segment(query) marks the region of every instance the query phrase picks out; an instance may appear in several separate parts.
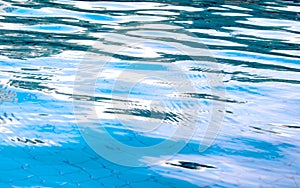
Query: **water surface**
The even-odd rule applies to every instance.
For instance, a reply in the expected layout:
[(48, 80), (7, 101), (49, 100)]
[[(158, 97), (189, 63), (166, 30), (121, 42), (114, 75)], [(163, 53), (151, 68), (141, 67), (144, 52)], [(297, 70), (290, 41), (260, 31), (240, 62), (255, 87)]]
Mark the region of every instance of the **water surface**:
[[(298, 187), (300, 182), (299, 168), (300, 134), (300, 73), (300, 10), (298, 1), (254, 1), (157, 1), (131, 2), (93, 1), (8, 1), (0, 1), (0, 97), (0, 187), (190, 187)], [(74, 101), (94, 104), (98, 117), (84, 119), (84, 125), (103, 127), (120, 142), (135, 147), (146, 147), (157, 144), (171, 136), (178, 126), (186, 127), (195, 126), (197, 131), (182, 150), (171, 156), (156, 156), (157, 165), (139, 168), (121, 166), (106, 160), (96, 153), (83, 138), (74, 115)], [(95, 92), (84, 95), (73, 95), (75, 76), (82, 62), (98, 62), (97, 56), (112, 57), (102, 68), (95, 83)], [(213, 131), (218, 134), (211, 146), (203, 152), (199, 152), (199, 146), (209, 126), (213, 103), (224, 107), (222, 124)], [(222, 75), (222, 87), (227, 95), (214, 95), (206, 79), (208, 75)], [(83, 117), (91, 106), (77, 105)], [(185, 91), (176, 89), (176, 84), (181, 86), (186, 81), (186, 86), (194, 85)], [(188, 54), (181, 52), (170, 44), (187, 49)], [(202, 62), (193, 62), (197, 54), (201, 54)], [(122, 49), (116, 52), (111, 49)]]

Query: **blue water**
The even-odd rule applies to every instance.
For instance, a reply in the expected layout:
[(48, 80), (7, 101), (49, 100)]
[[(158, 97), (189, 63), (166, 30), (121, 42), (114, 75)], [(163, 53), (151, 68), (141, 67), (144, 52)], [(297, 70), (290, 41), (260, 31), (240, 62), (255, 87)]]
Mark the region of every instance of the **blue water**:
[(213, 1), (116, 2), (108, 1), (30, 1), (6, 0), (0, 3), (0, 187), (213, 187), (296, 187), (300, 186), (300, 24), (300, 1), (264, 0), (235, 1), (231, 0)]

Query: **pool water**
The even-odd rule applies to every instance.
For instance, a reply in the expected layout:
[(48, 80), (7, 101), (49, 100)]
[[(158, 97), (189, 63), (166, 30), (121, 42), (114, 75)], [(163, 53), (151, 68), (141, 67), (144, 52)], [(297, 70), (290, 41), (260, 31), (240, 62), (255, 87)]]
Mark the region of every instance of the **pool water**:
[(48, 0), (42, 1), (0, 0), (0, 187), (193, 187), (300, 187), (300, 56), (300, 2), (296, 0), (286, 1), (250, 0), (246, 1), (230, 0), (212, 1), (140, 1), (136, 2)]

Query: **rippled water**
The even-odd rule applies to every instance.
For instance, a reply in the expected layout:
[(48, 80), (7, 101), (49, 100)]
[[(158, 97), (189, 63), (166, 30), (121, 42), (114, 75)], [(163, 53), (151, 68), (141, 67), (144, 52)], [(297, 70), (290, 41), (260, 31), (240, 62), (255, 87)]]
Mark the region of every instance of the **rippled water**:
[[(113, 187), (202, 187), (206, 186), (217, 187), (298, 187), (300, 182), (299, 164), (300, 140), (300, 116), (299, 111), (300, 101), (300, 5), (299, 1), (255, 1), (192, 1), (138, 2), (64, 1), (0, 1), (0, 91), (1, 95), (0, 124), (1, 141), (0, 170), (0, 187)], [(132, 153), (114, 145), (106, 135), (111, 135), (116, 141), (136, 149), (160, 146), (164, 139), (175, 145), (184, 139), (184, 148), (178, 148), (178, 152), (168, 153), (168, 147), (159, 149), (155, 153), (141, 152)], [(134, 168), (143, 163), (143, 167)], [(183, 131), (176, 134), (177, 129)]]

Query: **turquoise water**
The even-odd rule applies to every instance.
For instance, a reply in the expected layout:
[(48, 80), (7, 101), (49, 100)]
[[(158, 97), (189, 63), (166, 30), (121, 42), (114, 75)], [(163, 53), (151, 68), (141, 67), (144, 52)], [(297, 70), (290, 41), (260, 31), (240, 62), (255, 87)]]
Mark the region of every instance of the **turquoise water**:
[(300, 115), (299, 111), (300, 101), (300, 1), (255, 1), (157, 1), (137, 2), (71, 1), (15, 1), (0, 1), (0, 124), (0, 187), (192, 187), (298, 187), (300, 183)]

